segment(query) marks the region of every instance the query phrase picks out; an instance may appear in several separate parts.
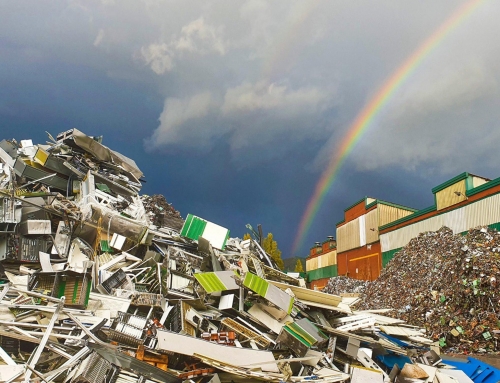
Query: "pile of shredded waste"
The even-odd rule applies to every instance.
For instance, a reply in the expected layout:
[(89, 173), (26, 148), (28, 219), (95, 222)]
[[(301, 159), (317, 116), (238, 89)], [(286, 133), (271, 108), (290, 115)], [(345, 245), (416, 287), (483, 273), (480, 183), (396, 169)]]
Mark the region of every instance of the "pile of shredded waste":
[(344, 276), (339, 276), (329, 280), (323, 291), (324, 292), (335, 295), (339, 295), (346, 292), (353, 293), (364, 293), (366, 288), (370, 283), (369, 281), (366, 281), (354, 279)]
[(425, 328), (429, 337), (437, 341), (449, 352), (469, 353), (499, 351), (500, 322), (498, 316), (500, 309), (500, 292), (497, 285), (500, 280), (500, 232), (486, 227), (471, 229), (466, 235), (454, 234), (448, 227), (442, 227), (439, 231), (422, 233), (396, 254), (383, 271), (378, 279), (366, 285), (363, 298), (357, 309), (371, 309), (390, 308), (394, 309), (393, 316), (404, 320), (413, 325)]
[(168, 203), (164, 195), (160, 194), (155, 194), (151, 196), (144, 194), (141, 198), (145, 209), (150, 215), (152, 223), (157, 227), (168, 226), (178, 230), (181, 228), (184, 222), (179, 211), (174, 208), (171, 203)]

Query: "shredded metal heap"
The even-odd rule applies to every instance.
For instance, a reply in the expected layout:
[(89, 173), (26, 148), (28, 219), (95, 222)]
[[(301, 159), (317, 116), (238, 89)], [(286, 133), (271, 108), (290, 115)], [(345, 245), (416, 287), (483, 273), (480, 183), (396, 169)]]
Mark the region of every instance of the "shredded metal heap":
[(413, 325), (425, 327), (428, 335), (450, 351), (461, 352), (497, 351), (497, 333), (499, 329), (500, 297), (498, 286), (500, 279), (500, 233), (495, 230), (487, 228), (472, 229), (465, 235), (455, 234), (446, 226), (435, 232), (426, 232), (411, 240), (409, 244), (396, 254), (383, 271), (378, 279), (367, 285), (363, 301), (357, 309), (392, 308), (396, 310), (395, 316)]
[(355, 293), (362, 294), (370, 283), (369, 281), (358, 280), (344, 276), (338, 276), (329, 280), (323, 291), (330, 294), (339, 295), (343, 293)]

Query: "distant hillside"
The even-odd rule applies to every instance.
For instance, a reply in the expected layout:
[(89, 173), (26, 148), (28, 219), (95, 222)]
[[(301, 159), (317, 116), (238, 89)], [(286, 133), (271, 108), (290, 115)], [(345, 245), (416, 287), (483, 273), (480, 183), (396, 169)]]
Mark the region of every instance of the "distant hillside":
[(284, 270), (282, 271), (291, 271), (291, 272), (295, 271), (295, 267), (298, 259), (299, 260), (302, 262), (303, 269), (305, 272), (306, 268), (305, 257), (293, 257), (289, 258), (285, 258), (283, 259), (284, 265)]

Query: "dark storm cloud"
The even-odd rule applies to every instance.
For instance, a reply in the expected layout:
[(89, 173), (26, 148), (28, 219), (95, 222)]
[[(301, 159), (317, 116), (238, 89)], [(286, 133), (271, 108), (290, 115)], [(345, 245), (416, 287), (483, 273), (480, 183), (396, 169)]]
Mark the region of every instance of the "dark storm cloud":
[[(405, 2), (383, 1), (278, 1), (250, 0), (245, 2), (136, 0), (50, 1), (1, 1), (0, 26), (0, 119), (2, 136), (44, 140), (44, 129), (54, 134), (75, 126), (90, 134), (104, 134), (106, 144), (137, 160), (149, 180), (143, 190), (148, 193), (162, 193), (185, 215), (190, 212), (231, 228), (234, 235), (243, 235), (245, 223), (260, 224), (273, 233), (287, 256), (303, 211), (326, 164), (359, 111), (409, 55), (464, 1), (423, 1)], [(491, 177), (499, 176), (494, 157), (500, 132), (497, 126), (500, 96), (497, 66), (500, 49), (493, 41), (500, 27), (496, 21), (500, 5), (488, 0), (456, 27), (406, 80), (370, 126), (342, 168), (306, 239), (310, 244), (334, 233), (334, 224), (342, 218), (343, 209), (365, 195), (419, 208), (432, 204), (429, 194), (433, 186), (465, 170)]]

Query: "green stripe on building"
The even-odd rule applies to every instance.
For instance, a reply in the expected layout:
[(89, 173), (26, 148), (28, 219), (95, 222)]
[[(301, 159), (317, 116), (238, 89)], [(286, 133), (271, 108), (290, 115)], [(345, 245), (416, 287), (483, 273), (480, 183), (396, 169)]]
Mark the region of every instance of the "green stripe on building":
[(382, 253), (382, 266), (383, 268), (392, 260), (396, 253), (400, 251), (403, 248), (398, 248), (393, 250), (387, 251)]
[(337, 264), (324, 267), (309, 271), (307, 273), (307, 281), (310, 282), (321, 279), (325, 278), (329, 278), (338, 276)]

